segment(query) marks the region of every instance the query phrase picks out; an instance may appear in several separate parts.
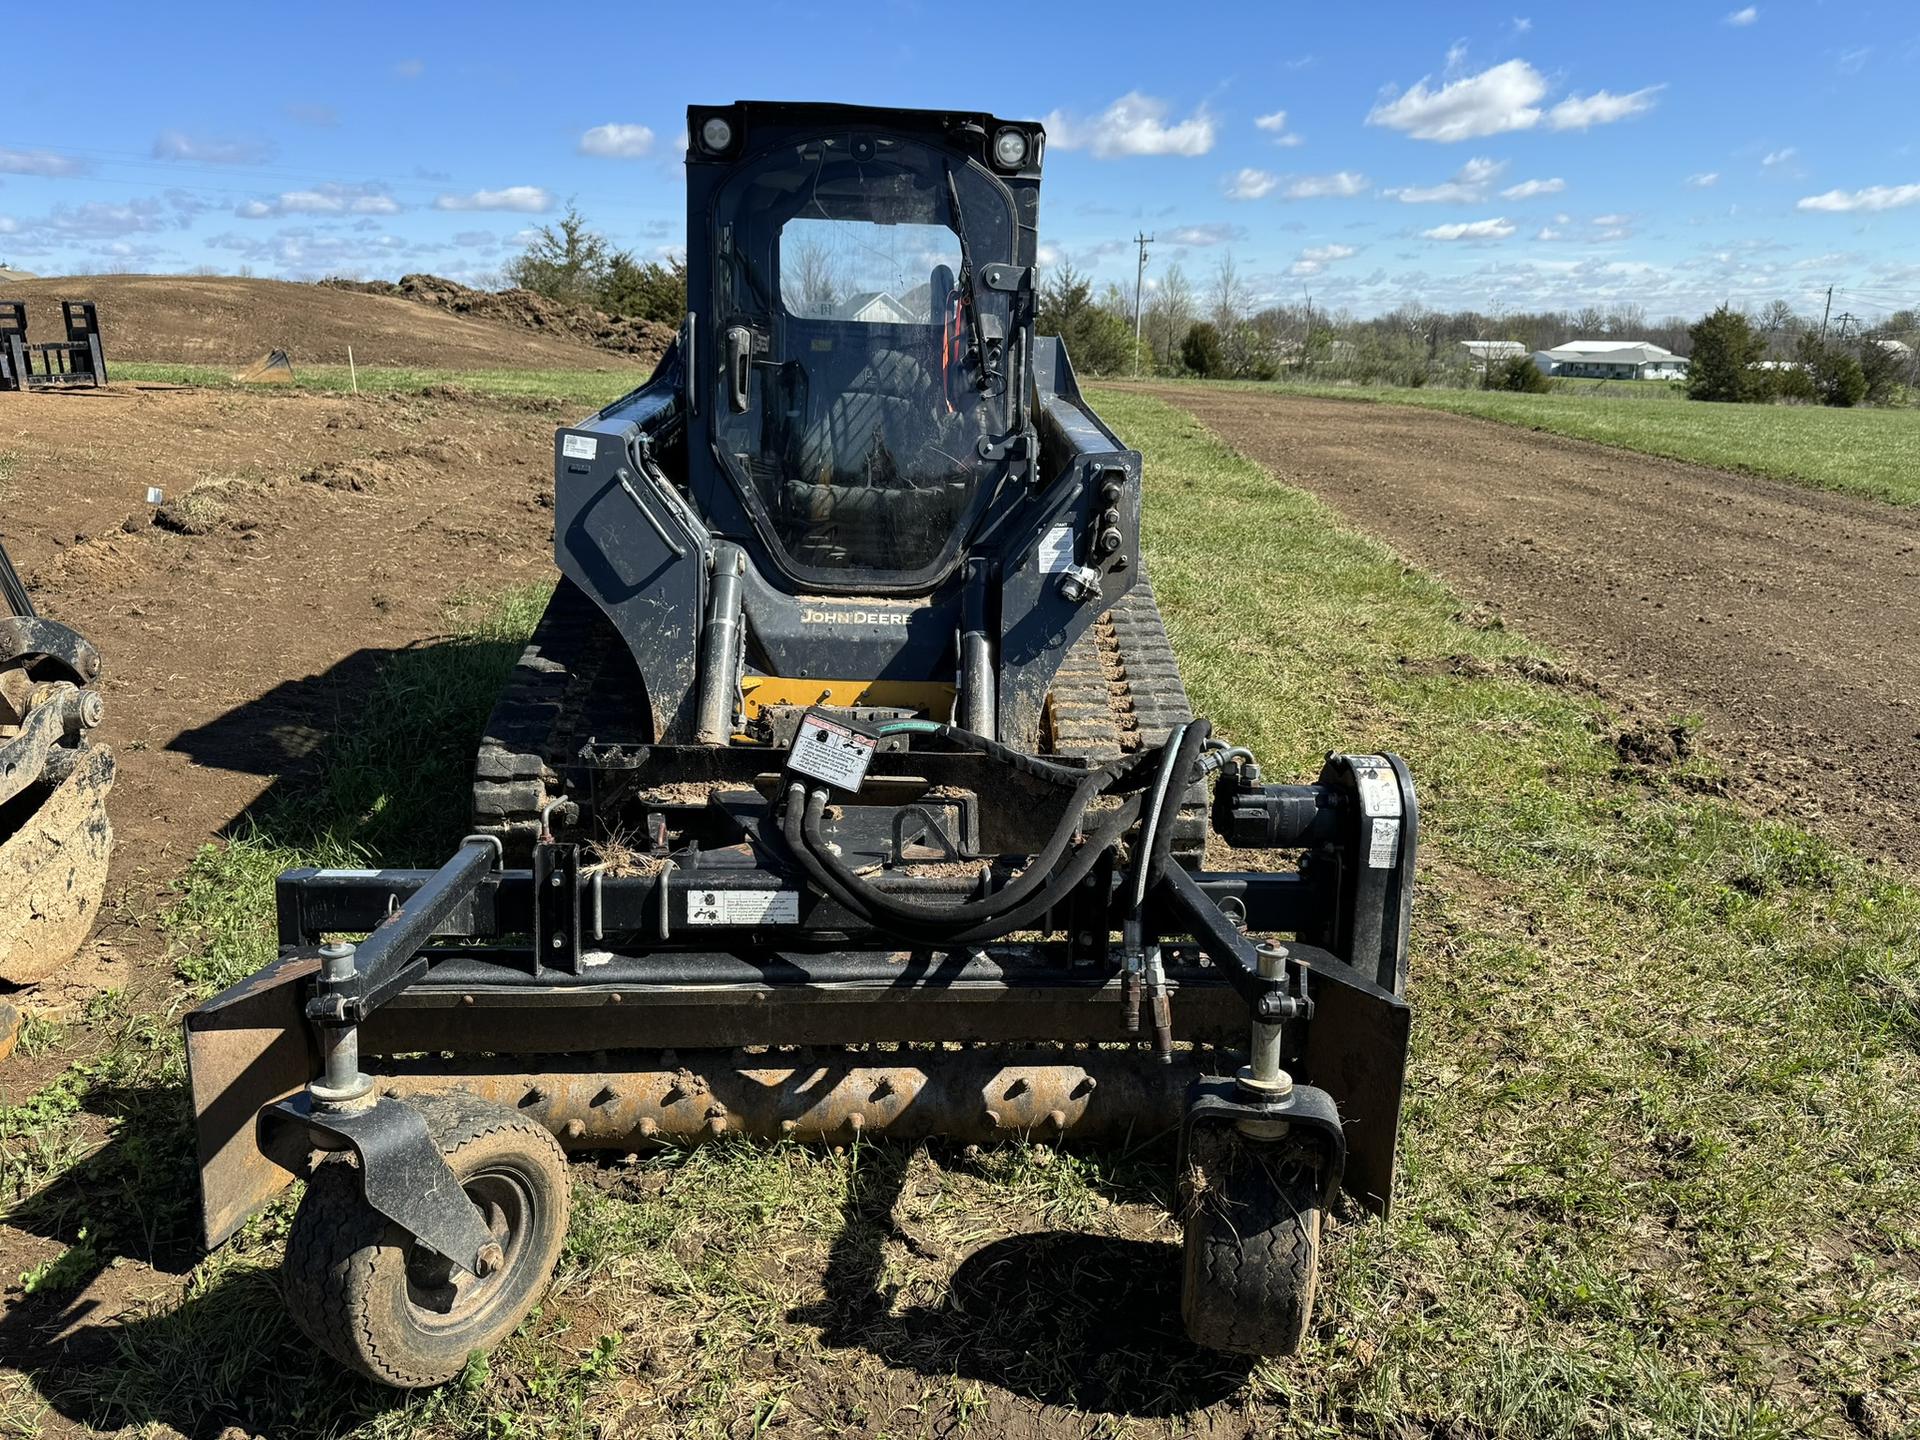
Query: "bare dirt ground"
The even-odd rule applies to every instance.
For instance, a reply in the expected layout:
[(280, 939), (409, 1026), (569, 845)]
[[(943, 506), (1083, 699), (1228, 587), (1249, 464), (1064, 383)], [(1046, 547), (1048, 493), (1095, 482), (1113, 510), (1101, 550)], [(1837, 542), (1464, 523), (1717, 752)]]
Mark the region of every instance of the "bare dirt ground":
[(4, 298), (28, 301), (30, 341), (63, 339), (58, 302), (63, 299), (93, 300), (98, 308), (110, 375), (115, 360), (216, 366), (239, 371), (275, 348), (287, 349), (295, 364), (347, 365), (349, 347), (358, 366), (583, 370), (631, 367), (631, 359), (594, 346), (578, 335), (494, 323), (397, 294), (376, 294), (318, 285), (239, 277), (103, 275), (9, 283)]
[[(340, 722), (378, 655), (438, 634), (447, 597), (462, 580), (485, 589), (546, 573), (552, 417), (543, 403), (400, 395), (376, 399), (275, 393), (266, 395), (118, 388), (105, 392), (7, 396), (0, 533), (43, 611), (76, 625), (102, 652), (108, 720), (101, 733), (120, 759), (111, 812), (118, 840), (102, 924), (70, 979), (77, 999), (107, 986), (140, 989), (143, 972), (165, 964), (154, 919), (187, 859)], [(221, 718), (241, 710), (270, 724), (221, 725)], [(149, 485), (165, 492), (161, 507), (145, 503)], [(15, 1066), (6, 1088), (28, 1078)]]
[(1698, 716), (1738, 795), (1762, 809), (1843, 835), (1866, 855), (1920, 867), (1920, 531), (1913, 511), (1429, 411), (1357, 402), (1162, 385), (1153, 392), (1186, 409), (1233, 447), (1336, 507), (1354, 526), (1450, 581), (1467, 599), (1562, 650), (1628, 708), (1657, 717)]

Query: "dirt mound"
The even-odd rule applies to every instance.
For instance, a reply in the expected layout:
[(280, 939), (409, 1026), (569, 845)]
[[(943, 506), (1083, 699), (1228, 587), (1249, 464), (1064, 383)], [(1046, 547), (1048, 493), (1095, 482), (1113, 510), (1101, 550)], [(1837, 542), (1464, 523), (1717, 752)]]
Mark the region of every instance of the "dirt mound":
[(273, 349), (286, 349), (294, 365), (346, 365), (349, 345), (359, 366), (452, 369), (624, 369), (645, 352), (608, 353), (559, 328), (510, 325), (445, 306), (421, 306), (392, 287), (355, 288), (230, 277), (108, 275), (8, 283), (5, 297), (28, 300), (31, 336), (45, 340), (62, 336), (58, 303), (63, 298), (90, 299), (98, 304), (110, 374), (115, 360), (208, 365), (230, 372), (252, 364)]
[(620, 354), (636, 356), (652, 365), (675, 336), (669, 327), (638, 318), (614, 316), (594, 308), (557, 301), (524, 289), (480, 291), (434, 275), (410, 274), (397, 282), (321, 281), (321, 286), (383, 296), (398, 296), (454, 313), (562, 338)]

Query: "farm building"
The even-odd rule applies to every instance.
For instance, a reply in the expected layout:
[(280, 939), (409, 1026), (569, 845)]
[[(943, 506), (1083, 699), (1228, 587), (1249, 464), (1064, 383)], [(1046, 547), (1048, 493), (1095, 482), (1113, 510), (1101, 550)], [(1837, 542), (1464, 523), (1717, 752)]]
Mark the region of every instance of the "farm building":
[(1475, 364), (1484, 364), (1502, 362), (1527, 353), (1525, 345), (1515, 341), (1478, 339), (1459, 341), (1459, 347), (1465, 357)]
[(1535, 363), (1545, 375), (1575, 378), (1624, 379), (1685, 379), (1689, 361), (1663, 348), (1643, 341), (1584, 340), (1567, 342), (1551, 349), (1534, 352)]

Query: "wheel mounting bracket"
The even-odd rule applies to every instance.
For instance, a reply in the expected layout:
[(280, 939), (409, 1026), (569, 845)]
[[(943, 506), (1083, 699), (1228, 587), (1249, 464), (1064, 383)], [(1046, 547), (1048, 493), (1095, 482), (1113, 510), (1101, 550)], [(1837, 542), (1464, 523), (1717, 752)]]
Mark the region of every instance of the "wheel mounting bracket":
[(270, 1106), (259, 1113), (259, 1149), (284, 1168), (305, 1179), (312, 1169), (307, 1158), (317, 1139), (352, 1151), (357, 1158), (363, 1196), (369, 1205), (433, 1251), (478, 1277), (493, 1269), (497, 1243), (429, 1133), (424, 1116), (414, 1106), (387, 1096), (362, 1110), (317, 1110), (304, 1092)]
[(1335, 1102), (1325, 1090), (1297, 1083), (1285, 1095), (1268, 1102), (1254, 1100), (1241, 1090), (1233, 1077), (1203, 1076), (1191, 1083), (1181, 1125), (1179, 1144), (1179, 1169), (1184, 1171), (1193, 1131), (1200, 1125), (1233, 1125), (1243, 1119), (1268, 1123), (1282, 1120), (1324, 1148), (1327, 1161), (1323, 1175), (1323, 1202), (1330, 1201), (1344, 1173), (1346, 1149), (1345, 1136)]

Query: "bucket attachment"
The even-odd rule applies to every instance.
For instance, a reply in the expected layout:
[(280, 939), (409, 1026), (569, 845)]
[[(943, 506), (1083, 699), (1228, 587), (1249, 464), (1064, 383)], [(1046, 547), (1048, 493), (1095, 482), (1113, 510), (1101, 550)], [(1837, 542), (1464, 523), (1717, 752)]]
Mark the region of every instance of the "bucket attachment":
[(112, 833), (104, 805), (116, 771), (111, 751), (88, 742), (88, 733), (103, 719), (104, 707), (94, 685), (101, 666), (94, 648), (68, 628), (37, 616), (18, 576), (0, 550), (0, 983), (25, 986), (46, 977), (72, 955), (95, 922), (105, 887)]

